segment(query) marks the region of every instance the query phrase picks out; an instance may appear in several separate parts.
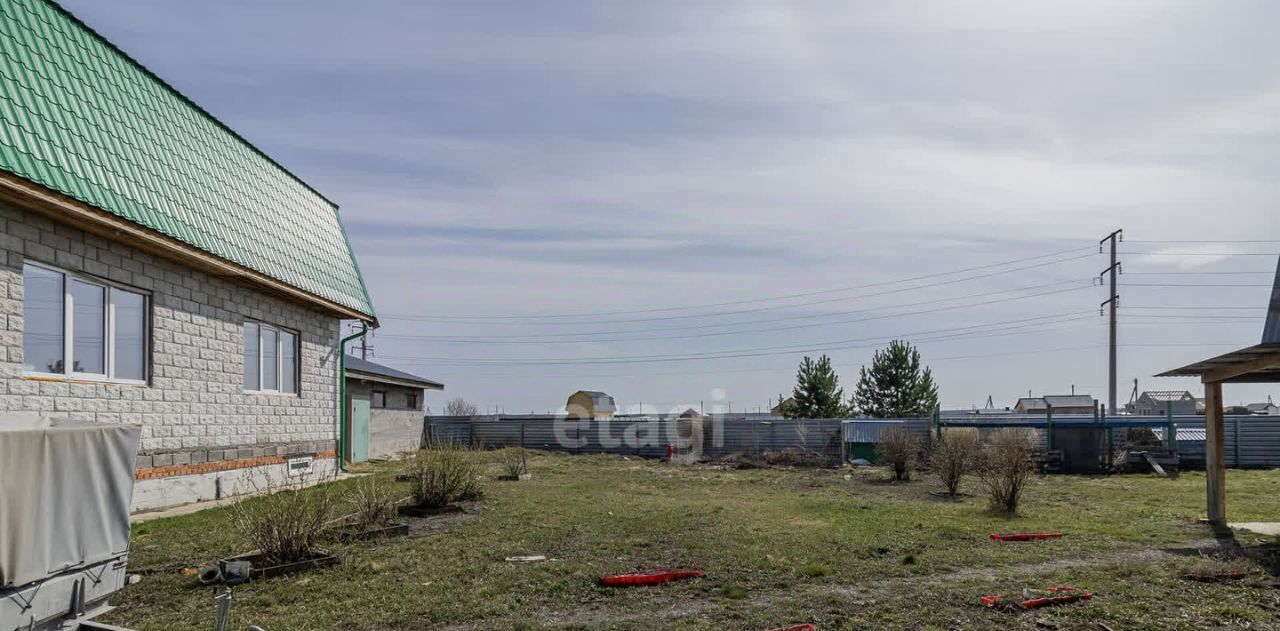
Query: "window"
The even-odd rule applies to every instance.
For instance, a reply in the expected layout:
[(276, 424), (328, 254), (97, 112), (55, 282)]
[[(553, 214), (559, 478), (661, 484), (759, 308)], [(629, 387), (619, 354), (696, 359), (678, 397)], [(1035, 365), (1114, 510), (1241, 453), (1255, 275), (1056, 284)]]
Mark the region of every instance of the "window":
[(374, 390), (371, 395), (371, 407), (378, 408), (386, 408), (386, 392)]
[(419, 409), (418, 394), (415, 392), (411, 392), (406, 395), (407, 400), (406, 407), (411, 410), (415, 410)]
[(88, 379), (103, 379), (141, 383), (147, 379), (148, 318), (147, 297), (141, 293), (28, 262), (23, 268), (24, 286), (23, 314), (24, 318), (23, 348), (25, 372)]
[(276, 392), (294, 394), (298, 393), (298, 353), (296, 333), (270, 325), (256, 322), (246, 322), (244, 326), (244, 390), (249, 391)]

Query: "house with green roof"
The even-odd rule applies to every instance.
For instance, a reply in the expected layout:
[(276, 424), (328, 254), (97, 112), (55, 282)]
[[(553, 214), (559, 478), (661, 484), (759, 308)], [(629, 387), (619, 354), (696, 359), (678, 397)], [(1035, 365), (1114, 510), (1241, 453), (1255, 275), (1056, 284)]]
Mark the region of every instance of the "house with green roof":
[(250, 468), (266, 465), (282, 472), (322, 474), (335, 469), (339, 437), (340, 324), (345, 319), (376, 325), (376, 315), (335, 204), (50, 0), (6, 0), (0, 4), (0, 412), (34, 413), (91, 421), (141, 424), (143, 433), (134, 508), (155, 508), (233, 493)]

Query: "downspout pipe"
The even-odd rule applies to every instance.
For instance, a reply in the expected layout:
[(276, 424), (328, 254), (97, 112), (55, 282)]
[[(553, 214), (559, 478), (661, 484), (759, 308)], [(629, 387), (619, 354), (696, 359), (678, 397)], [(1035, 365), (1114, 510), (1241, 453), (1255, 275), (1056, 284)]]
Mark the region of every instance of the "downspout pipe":
[(350, 410), (346, 400), (346, 364), (345, 360), (346, 354), (345, 350), (348, 342), (365, 336), (369, 330), (366, 322), (360, 320), (361, 330), (340, 340), (339, 347), (339, 379), (338, 402), (340, 411), (339, 416), (337, 460), (340, 472), (347, 472), (345, 453), (347, 446), (347, 428), (349, 424), (349, 418)]

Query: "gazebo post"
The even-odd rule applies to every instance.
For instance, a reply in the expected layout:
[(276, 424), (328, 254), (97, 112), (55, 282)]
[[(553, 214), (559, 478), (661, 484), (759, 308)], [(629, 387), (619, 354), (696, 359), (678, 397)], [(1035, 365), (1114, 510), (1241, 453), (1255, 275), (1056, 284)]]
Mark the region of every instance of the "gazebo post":
[(1222, 402), (1222, 382), (1205, 382), (1206, 471), (1207, 487), (1207, 505), (1208, 521), (1212, 526), (1226, 526), (1225, 495), (1225, 452), (1224, 429), (1224, 410)]

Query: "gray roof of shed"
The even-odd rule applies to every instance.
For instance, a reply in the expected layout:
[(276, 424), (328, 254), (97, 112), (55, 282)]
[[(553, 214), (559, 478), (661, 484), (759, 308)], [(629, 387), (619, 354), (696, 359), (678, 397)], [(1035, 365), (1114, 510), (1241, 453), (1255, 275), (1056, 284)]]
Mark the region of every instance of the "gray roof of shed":
[(589, 396), (592, 398), (592, 404), (595, 411), (608, 412), (616, 412), (616, 405), (613, 397), (604, 392), (581, 390), (580, 392)]
[(350, 355), (346, 355), (346, 370), (349, 377), (351, 373), (359, 373), (360, 377), (372, 380), (404, 385), (406, 382), (426, 389), (436, 389), (440, 390), (444, 388), (443, 384)]
[(1021, 398), (1018, 402), (1025, 409), (1044, 409), (1049, 406), (1057, 408), (1092, 407), (1096, 404), (1093, 397), (1089, 395), (1047, 395), (1042, 397)]

